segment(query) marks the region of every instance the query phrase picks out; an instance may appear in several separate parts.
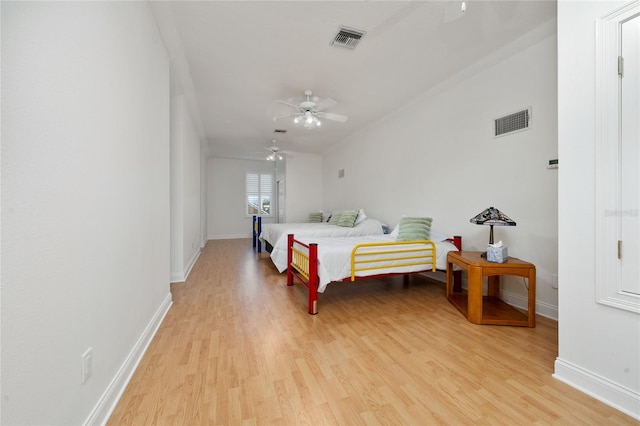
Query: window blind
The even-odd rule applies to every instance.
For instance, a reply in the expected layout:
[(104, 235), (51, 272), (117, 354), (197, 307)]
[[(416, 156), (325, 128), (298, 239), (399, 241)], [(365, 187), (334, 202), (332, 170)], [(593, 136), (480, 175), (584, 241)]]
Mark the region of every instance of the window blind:
[(246, 213), (249, 215), (271, 215), (271, 201), (273, 197), (273, 174), (246, 173), (246, 190), (247, 208)]

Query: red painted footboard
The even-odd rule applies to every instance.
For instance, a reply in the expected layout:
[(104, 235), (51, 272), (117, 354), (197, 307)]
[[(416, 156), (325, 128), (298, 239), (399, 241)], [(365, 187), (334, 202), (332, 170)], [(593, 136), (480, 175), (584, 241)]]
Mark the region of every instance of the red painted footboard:
[[(453, 290), (456, 292), (462, 292), (462, 270), (457, 270), (453, 272)], [(448, 239), (448, 241), (452, 242), (461, 252), (462, 248), (462, 236), (454, 236)]]
[(298, 270), (292, 266), (294, 253), (293, 247), (294, 243), (294, 234), (288, 234), (287, 265), (287, 286), (294, 286), (294, 279), (307, 288), (308, 294), (308, 313), (313, 315), (317, 314), (318, 283), (317, 264), (317, 244), (313, 243), (307, 245), (298, 241), (296, 243), (308, 249), (308, 270)]
[[(305, 244), (295, 239), (293, 234), (288, 234), (287, 251), (287, 286), (294, 286), (295, 280), (307, 288), (308, 296), (308, 313), (314, 315), (318, 313), (317, 307), (319, 278), (317, 268), (318, 263), (317, 256), (317, 244), (313, 243)], [(461, 271), (454, 271), (454, 288), (461, 286)], [(460, 251), (462, 246), (462, 237), (458, 236), (449, 239)], [(361, 278), (355, 277), (355, 279), (370, 279), (396, 275), (391, 273), (389, 274), (383, 274)], [(307, 258), (306, 267), (300, 266), (301, 262), (298, 261), (294, 262), (294, 256), (302, 256), (303, 259)], [(307, 254), (302, 253), (298, 250), (294, 250), (294, 243), (307, 249)], [(401, 274), (405, 276), (405, 283), (408, 278), (408, 274)], [(351, 278), (347, 278), (343, 281), (349, 281)]]

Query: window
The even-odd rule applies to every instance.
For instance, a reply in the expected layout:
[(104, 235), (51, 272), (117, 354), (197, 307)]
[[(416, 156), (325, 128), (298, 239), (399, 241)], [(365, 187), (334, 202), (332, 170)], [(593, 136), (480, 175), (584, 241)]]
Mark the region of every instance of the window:
[(246, 178), (246, 198), (247, 202), (246, 207), (246, 214), (249, 216), (255, 215), (268, 216), (272, 215), (271, 207), (273, 196), (273, 174), (269, 173), (264, 174), (252, 173), (247, 173)]

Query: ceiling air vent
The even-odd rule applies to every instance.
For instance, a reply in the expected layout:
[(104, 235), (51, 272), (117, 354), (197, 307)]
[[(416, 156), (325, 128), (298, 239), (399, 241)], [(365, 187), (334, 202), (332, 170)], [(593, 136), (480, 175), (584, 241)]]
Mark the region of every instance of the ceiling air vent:
[(494, 120), (494, 136), (496, 137), (520, 131), (527, 130), (531, 127), (531, 107), (529, 107), (520, 111), (501, 117)]
[(342, 26), (339, 29), (339, 30), (333, 39), (331, 45), (339, 46), (354, 50), (356, 46), (357, 46), (361, 39), (366, 33), (366, 32)]
[(288, 133), (287, 132), (287, 130), (285, 129), (274, 129), (273, 133), (284, 134)]

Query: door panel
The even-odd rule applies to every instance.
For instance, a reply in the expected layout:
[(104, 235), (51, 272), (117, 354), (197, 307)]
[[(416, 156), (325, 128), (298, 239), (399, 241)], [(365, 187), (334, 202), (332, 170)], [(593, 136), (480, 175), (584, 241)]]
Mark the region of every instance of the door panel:
[(621, 56), (624, 62), (620, 88), (620, 111), (621, 115), (620, 162), (621, 183), (620, 194), (620, 240), (622, 241), (620, 257), (621, 291), (640, 295), (640, 130), (640, 16), (636, 16), (626, 21), (621, 24)]

